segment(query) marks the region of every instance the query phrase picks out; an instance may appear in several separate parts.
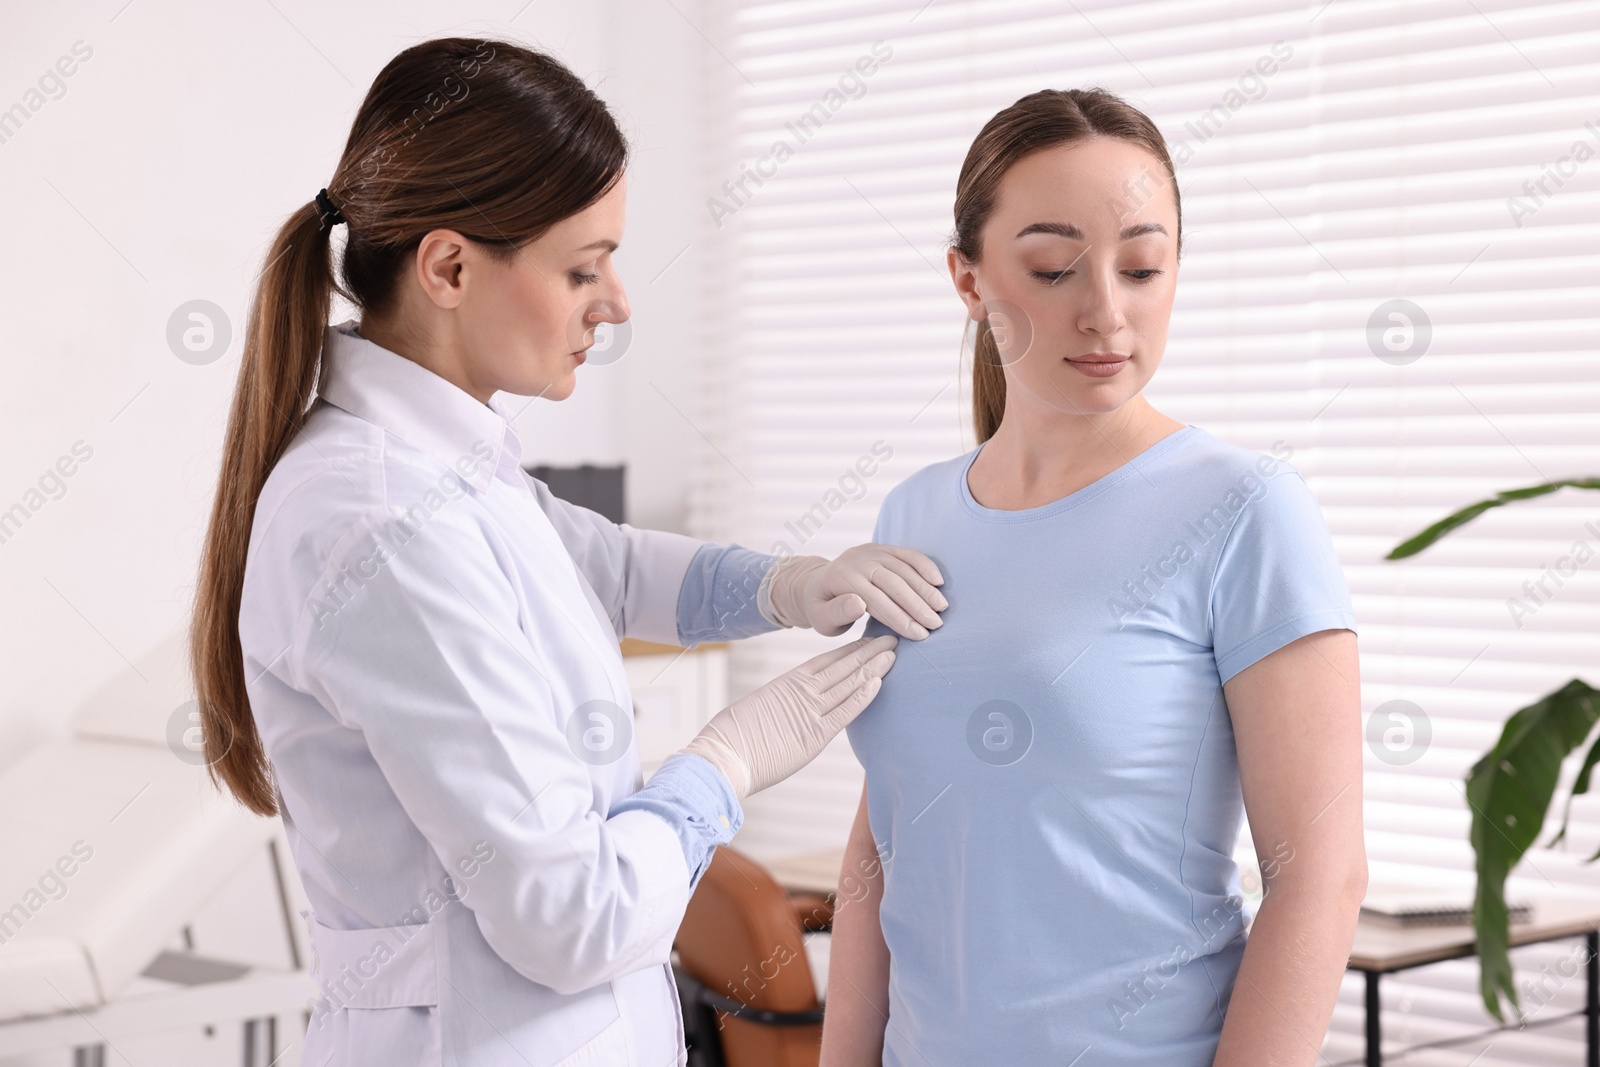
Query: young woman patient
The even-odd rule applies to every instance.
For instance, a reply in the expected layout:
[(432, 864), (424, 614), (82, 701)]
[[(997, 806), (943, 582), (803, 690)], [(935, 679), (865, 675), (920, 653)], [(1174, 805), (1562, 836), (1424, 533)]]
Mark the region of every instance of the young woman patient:
[[(1152, 1067), (1314, 1064), (1332, 1012), (1365, 888), (1357, 647), (1351, 601), (1322, 516), (1284, 441), (1259, 455), (1159, 413), (1142, 394), (1164, 355), (1181, 247), (1181, 201), (1162, 135), (1145, 115), (1103, 90), (1035, 92), (995, 116), (978, 135), (959, 173), (950, 272), (977, 330), (973, 388), (978, 448), (915, 473), (885, 499), (873, 539), (922, 549), (945, 575), (943, 625), (910, 651), (848, 734), (867, 776), (842, 875), (870, 889), (836, 915), (823, 1042), (823, 1067), (999, 1064)], [(1248, 817), (1267, 889), (1246, 941), (1239, 873), (1232, 855), (1242, 813)], [(1271, 363), (1240, 361), (1230, 376), (1271, 374)]]

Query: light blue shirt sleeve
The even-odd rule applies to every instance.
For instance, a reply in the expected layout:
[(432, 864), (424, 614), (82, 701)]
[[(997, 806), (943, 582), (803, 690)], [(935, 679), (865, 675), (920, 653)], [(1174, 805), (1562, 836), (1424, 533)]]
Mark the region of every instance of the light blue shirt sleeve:
[(716, 846), (730, 841), (742, 825), (743, 811), (731, 786), (721, 771), (697, 754), (679, 752), (667, 758), (642, 788), (613, 806), (611, 816), (630, 810), (647, 810), (665, 821), (679, 838), (690, 874), (691, 893), (709, 865)]
[(1264, 490), (1241, 510), (1220, 553), (1211, 589), (1213, 647), (1218, 673), (1224, 683), (1245, 668), (1302, 636), (1328, 629), (1357, 629), (1351, 599), (1326, 523), (1314, 494), (1299, 473), (1289, 468), (1265, 481)]
[(691, 559), (680, 589), (677, 620), (680, 643), (689, 648), (704, 641), (740, 639), (780, 629), (779, 625), (761, 612), (758, 602), (758, 594), (762, 580), (778, 556), (744, 548), (735, 543), (723, 546), (708, 542), (702, 546)]

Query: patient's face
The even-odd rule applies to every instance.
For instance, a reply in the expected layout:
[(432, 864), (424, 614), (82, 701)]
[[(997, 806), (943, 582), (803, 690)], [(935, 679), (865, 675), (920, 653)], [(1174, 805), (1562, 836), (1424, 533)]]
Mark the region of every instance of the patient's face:
[[(1008, 404), (1039, 405), (1068, 414), (1113, 411), (1138, 393), (1153, 375), (1164, 351), (1176, 281), (1177, 207), (1170, 182), (1158, 158), (1141, 146), (1113, 138), (1097, 139), (1038, 151), (1020, 160), (1003, 176), (994, 210), (983, 230), (980, 261), (972, 265), (972, 292), (962, 292), (975, 319), (989, 313), (1007, 380)], [(1127, 356), (1124, 361), (1095, 363), (1081, 358), (1098, 352)]]

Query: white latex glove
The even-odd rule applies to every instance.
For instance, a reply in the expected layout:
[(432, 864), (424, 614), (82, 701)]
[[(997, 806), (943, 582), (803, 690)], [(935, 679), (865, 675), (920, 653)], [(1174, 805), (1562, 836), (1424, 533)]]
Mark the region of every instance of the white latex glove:
[(872, 701), (894, 660), (895, 636), (883, 635), (871, 639), (861, 638), (815, 657), (770, 682), (717, 713), (682, 751), (700, 755), (722, 770), (740, 799), (785, 779), (810, 761)]
[(943, 577), (931, 559), (919, 550), (893, 545), (870, 543), (849, 548), (832, 561), (816, 556), (791, 557), (775, 564), (764, 580), (775, 620), (784, 626), (808, 626), (824, 636), (837, 636), (847, 630), (865, 612), (900, 634), (918, 641), (943, 624), (937, 613), (949, 605), (935, 586), (943, 584)]

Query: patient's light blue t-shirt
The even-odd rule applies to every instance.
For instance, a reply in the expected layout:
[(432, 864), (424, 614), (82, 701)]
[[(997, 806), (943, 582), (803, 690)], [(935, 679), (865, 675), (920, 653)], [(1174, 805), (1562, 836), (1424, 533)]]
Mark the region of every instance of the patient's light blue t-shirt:
[[(986, 1064), (1133, 1067), (1207, 1067), (1212, 1061), (1246, 938), (1239, 873), (1231, 856), (1243, 814), (1234, 738), (1221, 684), (1303, 634), (1356, 626), (1349, 595), (1317, 502), (1283, 450), (1260, 456), (1187, 425), (1091, 485), (1047, 505), (1018, 511), (991, 510), (975, 502), (965, 476), (979, 450), (920, 470), (887, 494), (873, 540), (918, 548), (933, 558), (945, 576), (943, 625), (923, 641), (902, 641), (879, 696), (849, 727), (849, 741), (866, 770), (869, 818), (886, 879), (879, 917), (892, 960), (883, 1064), (893, 1067)], [(889, 632), (871, 619), (867, 635)]]

